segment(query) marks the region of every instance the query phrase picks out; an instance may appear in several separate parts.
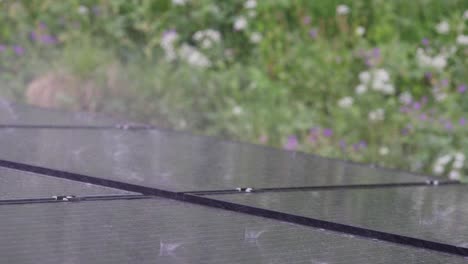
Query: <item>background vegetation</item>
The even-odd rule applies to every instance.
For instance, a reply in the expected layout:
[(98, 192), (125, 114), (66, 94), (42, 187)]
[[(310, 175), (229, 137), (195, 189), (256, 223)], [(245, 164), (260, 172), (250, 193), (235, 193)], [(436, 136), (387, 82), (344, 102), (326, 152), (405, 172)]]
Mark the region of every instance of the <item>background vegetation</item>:
[(468, 69), (468, 0), (355, 0), (351, 1), (319, 0), (246, 0), (66, 0), (2, 0), (0, 4), (0, 96), (44, 106), (123, 114), (135, 119), (158, 125), (314, 153), (428, 173), (459, 179), (468, 174), (465, 158), (468, 148)]

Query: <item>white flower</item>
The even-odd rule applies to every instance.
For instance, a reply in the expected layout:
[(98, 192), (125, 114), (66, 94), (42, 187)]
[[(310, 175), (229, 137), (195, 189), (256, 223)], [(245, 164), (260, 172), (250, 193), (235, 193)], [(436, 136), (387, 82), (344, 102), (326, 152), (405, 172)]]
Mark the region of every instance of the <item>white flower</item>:
[(446, 57), (440, 54), (433, 58), (432, 62), (432, 66), (437, 69), (441, 69), (440, 70), (446, 67), (447, 63), (447, 61)]
[(452, 170), (449, 174), (449, 178), (452, 180), (459, 180), (461, 177), (460, 173), (458, 171), (454, 170)]
[(388, 72), (384, 69), (377, 69), (375, 72), (375, 76), (374, 78), (380, 81), (384, 82), (388, 82), (390, 80), (390, 76)]
[(356, 29), (355, 33), (357, 34), (355, 35), (362, 36), (365, 34), (366, 30), (364, 27), (360, 26), (359, 25)]
[(468, 10), (465, 10), (464, 14), (463, 12), (463, 18), (464, 20), (468, 20)]
[(438, 93), (434, 93), (434, 98), (435, 96), (436, 101), (440, 102), (446, 99), (447, 98), (447, 94), (443, 92), (436, 92)]
[(382, 109), (380, 108), (373, 111), (369, 112), (368, 116), (369, 120), (373, 122), (382, 121), (384, 119), (385, 115), (385, 111)]
[(406, 91), (404, 92), (400, 95), (399, 99), (402, 104), (410, 104), (412, 101), (412, 97), (411, 93), (410, 93)]
[(166, 58), (169, 62), (170, 61), (174, 60), (176, 57), (176, 53), (174, 45), (178, 38), (178, 34), (175, 30), (171, 30), (163, 33), (163, 36), (161, 40), (161, 46), (164, 51), (165, 51)]
[(356, 94), (362, 94), (366, 92), (367, 90), (367, 86), (363, 84), (359, 84), (355, 89)]
[(465, 155), (463, 153), (459, 152), (457, 152), (456, 154), (455, 152), (454, 158), (455, 156), (455, 160), (460, 161), (464, 161), (465, 159)]
[(244, 4), (244, 8), (248, 9), (252, 9), (256, 8), (257, 4), (256, 0), (247, 0)]
[(213, 44), (219, 42), (221, 39), (221, 35), (218, 31), (211, 29), (207, 29), (205, 30), (197, 31), (193, 36), (192, 38), (196, 41), (201, 43), (202, 48), (207, 49), (207, 48), (211, 48)]
[(211, 63), (209, 59), (203, 54), (195, 48), (186, 44), (183, 44), (179, 52), (180, 57), (183, 59), (188, 63), (194, 66), (205, 68), (211, 66)]
[(88, 7), (84, 6), (85, 5), (80, 5), (78, 8), (78, 13), (82, 15), (84, 15), (88, 14), (89, 10)]
[(438, 164), (434, 166), (433, 171), (435, 174), (439, 175), (443, 173), (444, 171), (444, 167), (440, 165), (439, 166)]
[(382, 91), (384, 89), (385, 83), (385, 82), (379, 79), (375, 78), (374, 78), (372, 82), (372, 89), (378, 91)]
[(443, 156), (442, 156), (438, 158), (436, 162), (437, 164), (445, 166), (446, 165), (452, 160), (452, 156), (448, 154)]
[(192, 38), (194, 38), (192, 39), (196, 41), (200, 41), (202, 40), (204, 36), (204, 32), (202, 31), (199, 31), (195, 32), (195, 33)]
[(238, 115), (237, 116), (242, 114), (243, 113), (243, 109), (239, 106), (234, 106), (236, 107), (233, 107), (232, 112), (234, 115)]
[(205, 35), (212, 40), (216, 42), (219, 42), (221, 38), (221, 36), (220, 32), (212, 29), (209, 29), (205, 30)]
[(204, 39), (201, 43), (201, 46), (203, 49), (207, 49), (212, 47), (213, 43), (212, 41), (208, 39)]
[(383, 156), (387, 155), (389, 152), (389, 151), (388, 147), (384, 146), (382, 146), (379, 150), (379, 154)]
[(362, 71), (364, 72), (359, 73), (359, 78), (362, 84), (368, 84), (371, 78), (371, 74), (367, 71)]
[(443, 54), (436, 55), (435, 57), (431, 57), (425, 53), (423, 49), (419, 48), (418, 47), (416, 56), (418, 61), (419, 65), (423, 67), (431, 67), (436, 69), (441, 70), (446, 67), (447, 63), (447, 57)]
[(338, 106), (342, 108), (348, 108), (352, 106), (353, 102), (353, 98), (348, 96), (349, 97), (344, 97), (339, 100), (338, 102)]
[(343, 5), (338, 5), (336, 9), (336, 13), (339, 15), (345, 15), (349, 13), (350, 12), (350, 8), (346, 5), (342, 4)]
[(466, 45), (464, 46), (468, 45), (468, 35), (459, 35), (456, 40), (457, 44), (462, 45)]
[(182, 6), (186, 4), (187, 4), (188, 0), (172, 0), (172, 4), (175, 5)]
[(384, 94), (390, 95), (395, 93), (395, 89), (393, 85), (387, 83), (386, 85), (385, 83), (381, 90)]
[(450, 26), (448, 22), (447, 21), (444, 21), (440, 22), (440, 23), (436, 25), (436, 31), (440, 34), (447, 34), (450, 30)]
[(459, 160), (455, 160), (453, 164), (453, 168), (458, 169), (459, 169), (463, 168), (464, 162)]
[(221, 36), (220, 32), (212, 29), (205, 29), (207, 30), (202, 30), (198, 31), (193, 35), (193, 39), (196, 41), (201, 41), (204, 39), (209, 39), (215, 42), (219, 42), (221, 40)]
[(240, 31), (245, 29), (246, 28), (248, 24), (247, 20), (243, 17), (238, 17), (234, 22), (234, 28), (236, 31)]
[(262, 36), (259, 32), (255, 32), (251, 34), (250, 39), (251, 42), (256, 44), (257, 43), (261, 42), (262, 38)]

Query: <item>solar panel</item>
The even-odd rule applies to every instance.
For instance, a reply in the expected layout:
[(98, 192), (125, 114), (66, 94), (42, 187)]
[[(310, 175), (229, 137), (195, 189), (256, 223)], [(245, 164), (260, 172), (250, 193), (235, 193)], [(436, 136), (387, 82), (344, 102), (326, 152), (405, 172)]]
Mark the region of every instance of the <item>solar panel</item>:
[(0, 159), (29, 164), (91, 176), (177, 192), (184, 192), (218, 190), (232, 190), (239, 187), (249, 187), (259, 189), (359, 185), (382, 184), (405, 184), (416, 183), (423, 184), (431, 178), (398, 171), (379, 169), (370, 166), (335, 160), (299, 153), (284, 151), (245, 144), (221, 141), (208, 137), (202, 137), (157, 130), (137, 130), (133, 131), (113, 130), (87, 130), (79, 129), (67, 130), (45, 129), (0, 129)]
[(81, 112), (68, 112), (37, 107), (24, 105), (19, 105), (0, 99), (0, 126), (71, 126), (75, 127), (80, 126), (108, 126), (124, 122), (116, 118), (106, 117), (94, 114)]
[(54, 196), (77, 196), (75, 197), (90, 196), (119, 195), (137, 194), (135, 193), (104, 187), (78, 182), (46, 176), (34, 173), (19, 171), (0, 167), (0, 204), (3, 200), (26, 199), (34, 199), (51, 198)]
[[(428, 183), (454, 183), (437, 178), (275, 149), (156, 129), (139, 125), (129, 131), (115, 120), (83, 113), (68, 113), (8, 103), (0, 100), (0, 254), (0, 263), (266, 263), (466, 263), (466, 259), (455, 254), (468, 256), (468, 229), (465, 224), (468, 219), (468, 185), (447, 185), (429, 187)], [(85, 199), (43, 201), (42, 199), (63, 195), (77, 196)], [(175, 198), (180, 201), (139, 195), (122, 189)]]
[(426, 263), (466, 263), (466, 259), (457, 256), (367, 239), (349, 236), (338, 233), (310, 228), (278, 221), (164, 199), (163, 198), (123, 201), (96, 201), (69, 203), (14, 205), (0, 205), (0, 213), (2, 220), (0, 227), (0, 262), (20, 264), (39, 263), (59, 264), (66, 263), (200, 263), (212, 264), (227, 263), (326, 263), (333, 264), (372, 263), (376, 264), (397, 263), (421, 264)]
[(437, 187), (418, 187), (382, 188), (326, 190), (316, 191), (272, 192), (245, 194), (235, 194), (209, 195), (210, 198), (279, 212), (342, 224), (349, 226), (373, 230), (440, 243), (460, 248), (468, 253), (468, 201), (468, 185), (448, 185)]

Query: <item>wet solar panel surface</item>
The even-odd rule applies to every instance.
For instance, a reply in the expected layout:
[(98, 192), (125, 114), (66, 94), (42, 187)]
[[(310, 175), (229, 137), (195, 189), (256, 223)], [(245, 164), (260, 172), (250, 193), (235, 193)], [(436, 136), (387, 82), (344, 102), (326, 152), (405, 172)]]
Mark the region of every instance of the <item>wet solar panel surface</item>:
[(222, 141), (208, 137), (194, 136), (182, 133), (157, 130), (145, 130), (125, 131), (121, 130), (45, 129), (0, 129), (0, 159), (23, 163), (145, 186), (180, 192), (234, 189), (238, 187), (267, 188), (282, 188), (312, 186), (334, 186), (380, 184), (425, 183), (430, 178), (397, 171), (378, 169), (370, 166), (329, 159), (305, 154), (285, 151), (246, 144)]
[(3, 200), (26, 199), (34, 199), (51, 198), (54, 196), (63, 196), (70, 195), (78, 197), (89, 196), (125, 195), (133, 194), (137, 194), (116, 189), (98, 186), (85, 183), (61, 179), (34, 173), (19, 171), (0, 167), (0, 202)]
[[(468, 187), (451, 185), (434, 187), (381, 187), (390, 184), (423, 184), (427, 181), (440, 179), (287, 151), (155, 129), (108, 129), (109, 127), (122, 128), (123, 123), (112, 118), (85, 113), (70, 113), (8, 103), (0, 99), (0, 159), (105, 179), (176, 192), (191, 192), (217, 190), (231, 190), (238, 187), (265, 189), (315, 187), (341, 187), (333, 189), (302, 190), (208, 195), (203, 197), (353, 226), (453, 245), (468, 249), (468, 229), (465, 224), (468, 220)], [(0, 167), (0, 263), (247, 263), (338, 263), (466, 263), (468, 259), (455, 255), (372, 239), (293, 224), (251, 215), (161, 198), (150, 198), (129, 201), (123, 197), (113, 200), (10, 204), (4, 200), (49, 198), (55, 195), (72, 195), (80, 197), (137, 194), (116, 189)], [(363, 185), (380, 185), (363, 189)]]
[(376, 264), (397, 263), (419, 264), (428, 263), (466, 263), (466, 259), (462, 257), (350, 236), (291, 224), (268, 219), (174, 201), (157, 198), (156, 199), (121, 201), (93, 201), (73, 203), (10, 205), (0, 206), (0, 213), (2, 220), (0, 227), (0, 262), (20, 264), (39, 263), (59, 264), (68, 263), (203, 263), (209, 264), (230, 263), (322, 263), (333, 264), (372, 263)]
[(0, 125), (9, 125), (14, 126), (16, 125), (25, 126), (23, 125), (32, 126), (99, 126), (113, 125), (124, 122), (120, 119), (82, 112), (69, 112), (24, 105), (19, 105), (0, 99)]
[(272, 192), (245, 194), (210, 195), (211, 198), (266, 209), (338, 223), (395, 234), (462, 247), (468, 248), (468, 192), (468, 185), (449, 185), (434, 187), (417, 187), (350, 189), (311, 191), (285, 192)]

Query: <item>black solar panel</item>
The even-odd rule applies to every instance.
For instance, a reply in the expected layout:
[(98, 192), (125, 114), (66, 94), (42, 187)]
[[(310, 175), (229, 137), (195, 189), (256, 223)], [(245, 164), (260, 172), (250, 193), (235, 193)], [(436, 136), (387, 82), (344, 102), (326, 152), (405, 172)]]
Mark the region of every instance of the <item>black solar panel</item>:
[(114, 118), (81, 112), (67, 112), (24, 105), (19, 105), (0, 99), (0, 126), (10, 125), (11, 126), (71, 126), (75, 127), (80, 126), (104, 126), (115, 125), (124, 121)]
[(14, 170), (0, 167), (0, 204), (2, 200), (25, 199), (34, 199), (51, 198), (54, 196), (77, 196), (75, 197), (89, 196), (122, 195), (137, 194), (120, 190), (78, 182), (46, 176), (38, 174)]
[(215, 190), (232, 190), (238, 187), (265, 188), (284, 188), (314, 186), (336, 186), (351, 185), (424, 183), (431, 178), (398, 171), (378, 169), (369, 166), (334, 160), (298, 153), (283, 151), (245, 144), (221, 141), (207, 137), (200, 137), (179, 133), (174, 133), (157, 130), (138, 130), (134, 131), (112, 130), (84, 130), (80, 129), (66, 130), (44, 129), (1, 129), (0, 134), (0, 159), (28, 164), (145, 186), (179, 192)]
[[(465, 224), (468, 219), (468, 185), (444, 185), (451, 182), (431, 177), (263, 147), (137, 126), (131, 129), (110, 119), (82, 113), (74, 114), (0, 102), (0, 263), (263, 263), (466, 263), (467, 259), (456, 255), (468, 256), (468, 230)], [(140, 195), (125, 189), (175, 199), (179, 201)], [(84, 199), (45, 199), (53, 196), (70, 196)]]
[(345, 235), (237, 213), (158, 198), (134, 201), (108, 201), (50, 204), (16, 205), (0, 206), (0, 213), (2, 220), (0, 227), (0, 263), (30, 264), (41, 263), (56, 264), (71, 263), (216, 263), (324, 263), (333, 264), (372, 263), (376, 264), (393, 263), (466, 263), (466, 259), (456, 256)]
[(210, 198), (276, 211), (298, 216), (303, 216), (316, 219), (400, 235), (447, 244), (468, 249), (468, 185), (451, 185), (438, 187), (418, 187), (350, 189), (311, 191), (283, 192), (270, 192), (246, 194), (239, 194), (209, 195)]

